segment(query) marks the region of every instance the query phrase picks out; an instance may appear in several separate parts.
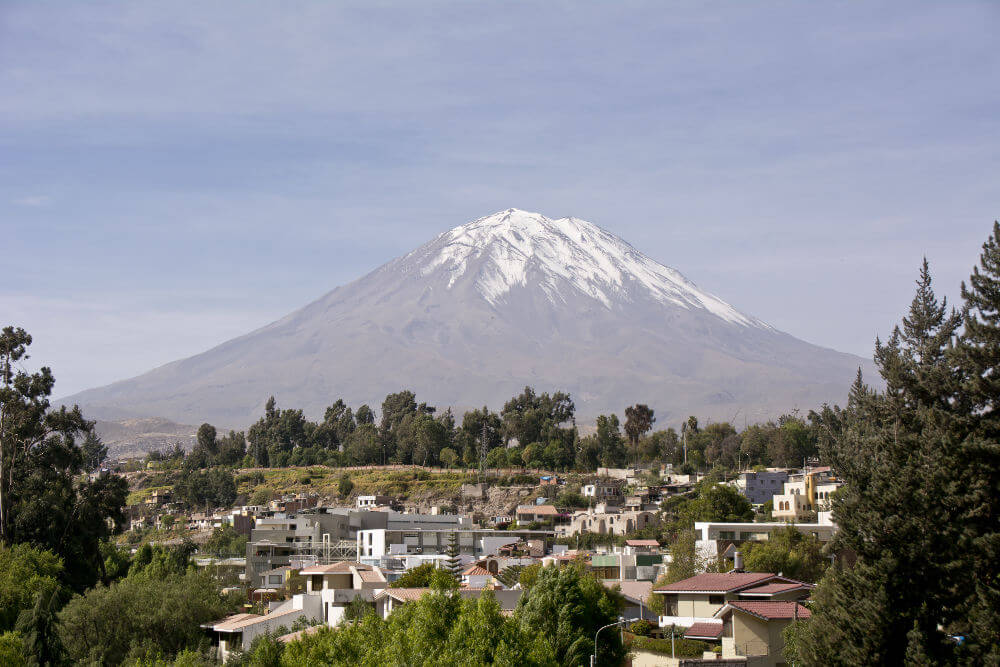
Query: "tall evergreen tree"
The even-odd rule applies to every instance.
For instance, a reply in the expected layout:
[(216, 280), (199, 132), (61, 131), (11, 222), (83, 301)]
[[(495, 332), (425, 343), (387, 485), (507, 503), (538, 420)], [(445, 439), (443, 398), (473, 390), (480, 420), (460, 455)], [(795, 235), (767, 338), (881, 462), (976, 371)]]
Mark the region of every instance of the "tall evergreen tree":
[(83, 459), (83, 469), (88, 472), (96, 471), (107, 458), (108, 454), (108, 448), (94, 432), (90, 431), (85, 436), (84, 441), (81, 446), (81, 452)]
[(445, 551), (447, 557), (443, 564), (443, 569), (452, 575), (456, 580), (461, 576), (462, 566), (458, 534), (453, 531), (449, 536), (448, 540), (448, 545)]
[(954, 407), (961, 379), (952, 362), (954, 341), (962, 319), (935, 296), (926, 259), (920, 270), (916, 293), (907, 316), (885, 344), (876, 341), (875, 362), (887, 386), (883, 394), (871, 390), (858, 378), (851, 390), (840, 439), (829, 446), (830, 461), (846, 483), (833, 502), (834, 519), (840, 527), (837, 547), (853, 550), (859, 561), (853, 569), (835, 571), (825, 579), (816, 596), (813, 619), (800, 644), (801, 656), (807, 664), (904, 664), (915, 655), (943, 665), (960, 661), (963, 650), (946, 635), (960, 624), (963, 584), (969, 576), (956, 549), (963, 528), (954, 510), (962, 492), (956, 484), (956, 467), (962, 439), (961, 422)]
[(124, 479), (115, 475), (103, 476), (93, 480), (82, 480), (77, 477), (84, 469), (84, 456), (76, 439), (93, 431), (93, 423), (84, 419), (78, 407), (52, 409), (49, 400), (55, 381), (52, 371), (45, 366), (35, 373), (16, 370), (15, 363), (26, 358), (31, 336), (21, 328), (5, 327), (0, 334), (0, 540), (8, 544), (29, 543), (50, 549), (62, 557), (66, 565), (63, 580), (75, 590), (83, 590), (97, 579), (103, 565), (99, 550), (99, 543), (108, 537), (113, 528), (124, 521), (123, 508), (128, 487)]
[(962, 489), (961, 520), (966, 529), (960, 537), (960, 547), (967, 558), (966, 568), (972, 574), (966, 611), (969, 622), (969, 647), (981, 664), (1000, 664), (1000, 225), (995, 221), (992, 233), (983, 246), (979, 266), (975, 267), (967, 285), (963, 282), (961, 293), (965, 303), (965, 327), (957, 346), (957, 364), (964, 372), (962, 401), (966, 404), (970, 434), (963, 446), (957, 466)]

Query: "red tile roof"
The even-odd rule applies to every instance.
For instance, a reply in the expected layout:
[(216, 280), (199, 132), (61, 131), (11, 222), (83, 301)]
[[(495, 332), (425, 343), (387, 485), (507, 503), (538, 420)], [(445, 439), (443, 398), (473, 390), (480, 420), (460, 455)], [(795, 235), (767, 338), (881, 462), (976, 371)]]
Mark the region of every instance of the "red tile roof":
[(426, 588), (387, 588), (382, 595), (388, 596), (400, 601), (413, 601), (417, 600), (424, 595), (429, 593), (432, 589)]
[(485, 568), (480, 565), (474, 563), (465, 569), (462, 573), (463, 575), (474, 576), (489, 576), (490, 572)]
[(690, 639), (700, 639), (717, 640), (721, 637), (723, 629), (723, 623), (696, 622), (689, 627), (684, 633), (684, 637)]
[(520, 514), (548, 515), (558, 515), (559, 513), (555, 507), (551, 505), (523, 505), (517, 507), (517, 513)]
[(655, 593), (678, 592), (704, 592), (721, 593), (735, 591), (755, 585), (765, 583), (778, 576), (771, 573), (704, 573), (655, 589)]
[(325, 625), (314, 625), (299, 631), (293, 632), (280, 636), (277, 638), (279, 642), (286, 643), (299, 640), (305, 636), (313, 634), (320, 631)]
[(631, 540), (626, 540), (626, 546), (636, 546), (657, 547), (661, 546), (657, 540), (650, 539), (646, 540), (638, 539)]
[(744, 612), (765, 620), (789, 620), (794, 618), (807, 619), (811, 617), (811, 612), (807, 607), (795, 601), (733, 601), (726, 604), (735, 610)]
[(741, 590), (739, 594), (750, 595), (758, 595), (767, 596), (798, 589), (813, 589), (814, 585), (803, 582), (796, 582), (774, 582)]

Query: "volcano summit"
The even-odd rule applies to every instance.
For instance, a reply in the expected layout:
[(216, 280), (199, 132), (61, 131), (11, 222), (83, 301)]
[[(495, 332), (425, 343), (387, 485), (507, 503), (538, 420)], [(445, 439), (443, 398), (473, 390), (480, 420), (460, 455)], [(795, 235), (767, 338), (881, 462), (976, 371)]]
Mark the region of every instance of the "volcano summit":
[(432, 405), (462, 409), (486, 404), (496, 410), (528, 384), (540, 391), (570, 391), (583, 419), (643, 401), (655, 409), (660, 424), (676, 423), (690, 414), (713, 419), (731, 419), (736, 413), (753, 421), (796, 408), (809, 409), (826, 402), (843, 402), (858, 367), (871, 367), (864, 359), (805, 343), (740, 311), (596, 225), (576, 218), (553, 219), (511, 208), (455, 228), (348, 285), (341, 286), (278, 321), (195, 356), (162, 366), (146, 374), (66, 398), (102, 418), (159, 416), (185, 423), (211, 422), (221, 426), (243, 427), (256, 419), (272, 393), (281, 407), (301, 407), (314, 418), (340, 396), (353, 406), (368, 403), (377, 409), (386, 394), (407, 388)]

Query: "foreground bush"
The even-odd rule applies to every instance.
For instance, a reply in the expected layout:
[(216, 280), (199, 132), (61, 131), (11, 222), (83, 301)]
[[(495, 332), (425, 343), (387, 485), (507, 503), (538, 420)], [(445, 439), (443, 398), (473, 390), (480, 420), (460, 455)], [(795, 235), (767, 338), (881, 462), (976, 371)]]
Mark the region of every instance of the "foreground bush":
[(223, 617), (231, 608), (229, 601), (222, 597), (213, 581), (204, 574), (192, 572), (185, 574), (171, 574), (161, 579), (141, 576), (131, 576), (109, 586), (100, 585), (71, 600), (59, 614), (58, 633), (72, 663), (113, 665), (123, 663), (127, 658), (153, 654), (171, 658), (184, 649), (196, 646), (206, 639), (199, 625)]

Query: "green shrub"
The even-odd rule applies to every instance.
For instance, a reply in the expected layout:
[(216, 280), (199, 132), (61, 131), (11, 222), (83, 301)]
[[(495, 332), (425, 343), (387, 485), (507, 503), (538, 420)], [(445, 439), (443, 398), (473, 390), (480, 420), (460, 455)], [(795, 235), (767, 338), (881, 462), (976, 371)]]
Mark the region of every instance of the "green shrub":
[[(683, 639), (678, 631), (673, 641), (674, 654), (678, 657), (701, 657), (704, 651), (712, 650), (712, 646), (706, 642), (697, 640)], [(665, 655), (671, 655), (671, 639), (656, 639), (656, 638), (627, 635), (630, 639), (630, 649), (648, 651)]]
[(650, 634), (654, 626), (647, 620), (642, 619), (632, 623), (629, 627), (629, 631), (635, 635), (646, 637)]

